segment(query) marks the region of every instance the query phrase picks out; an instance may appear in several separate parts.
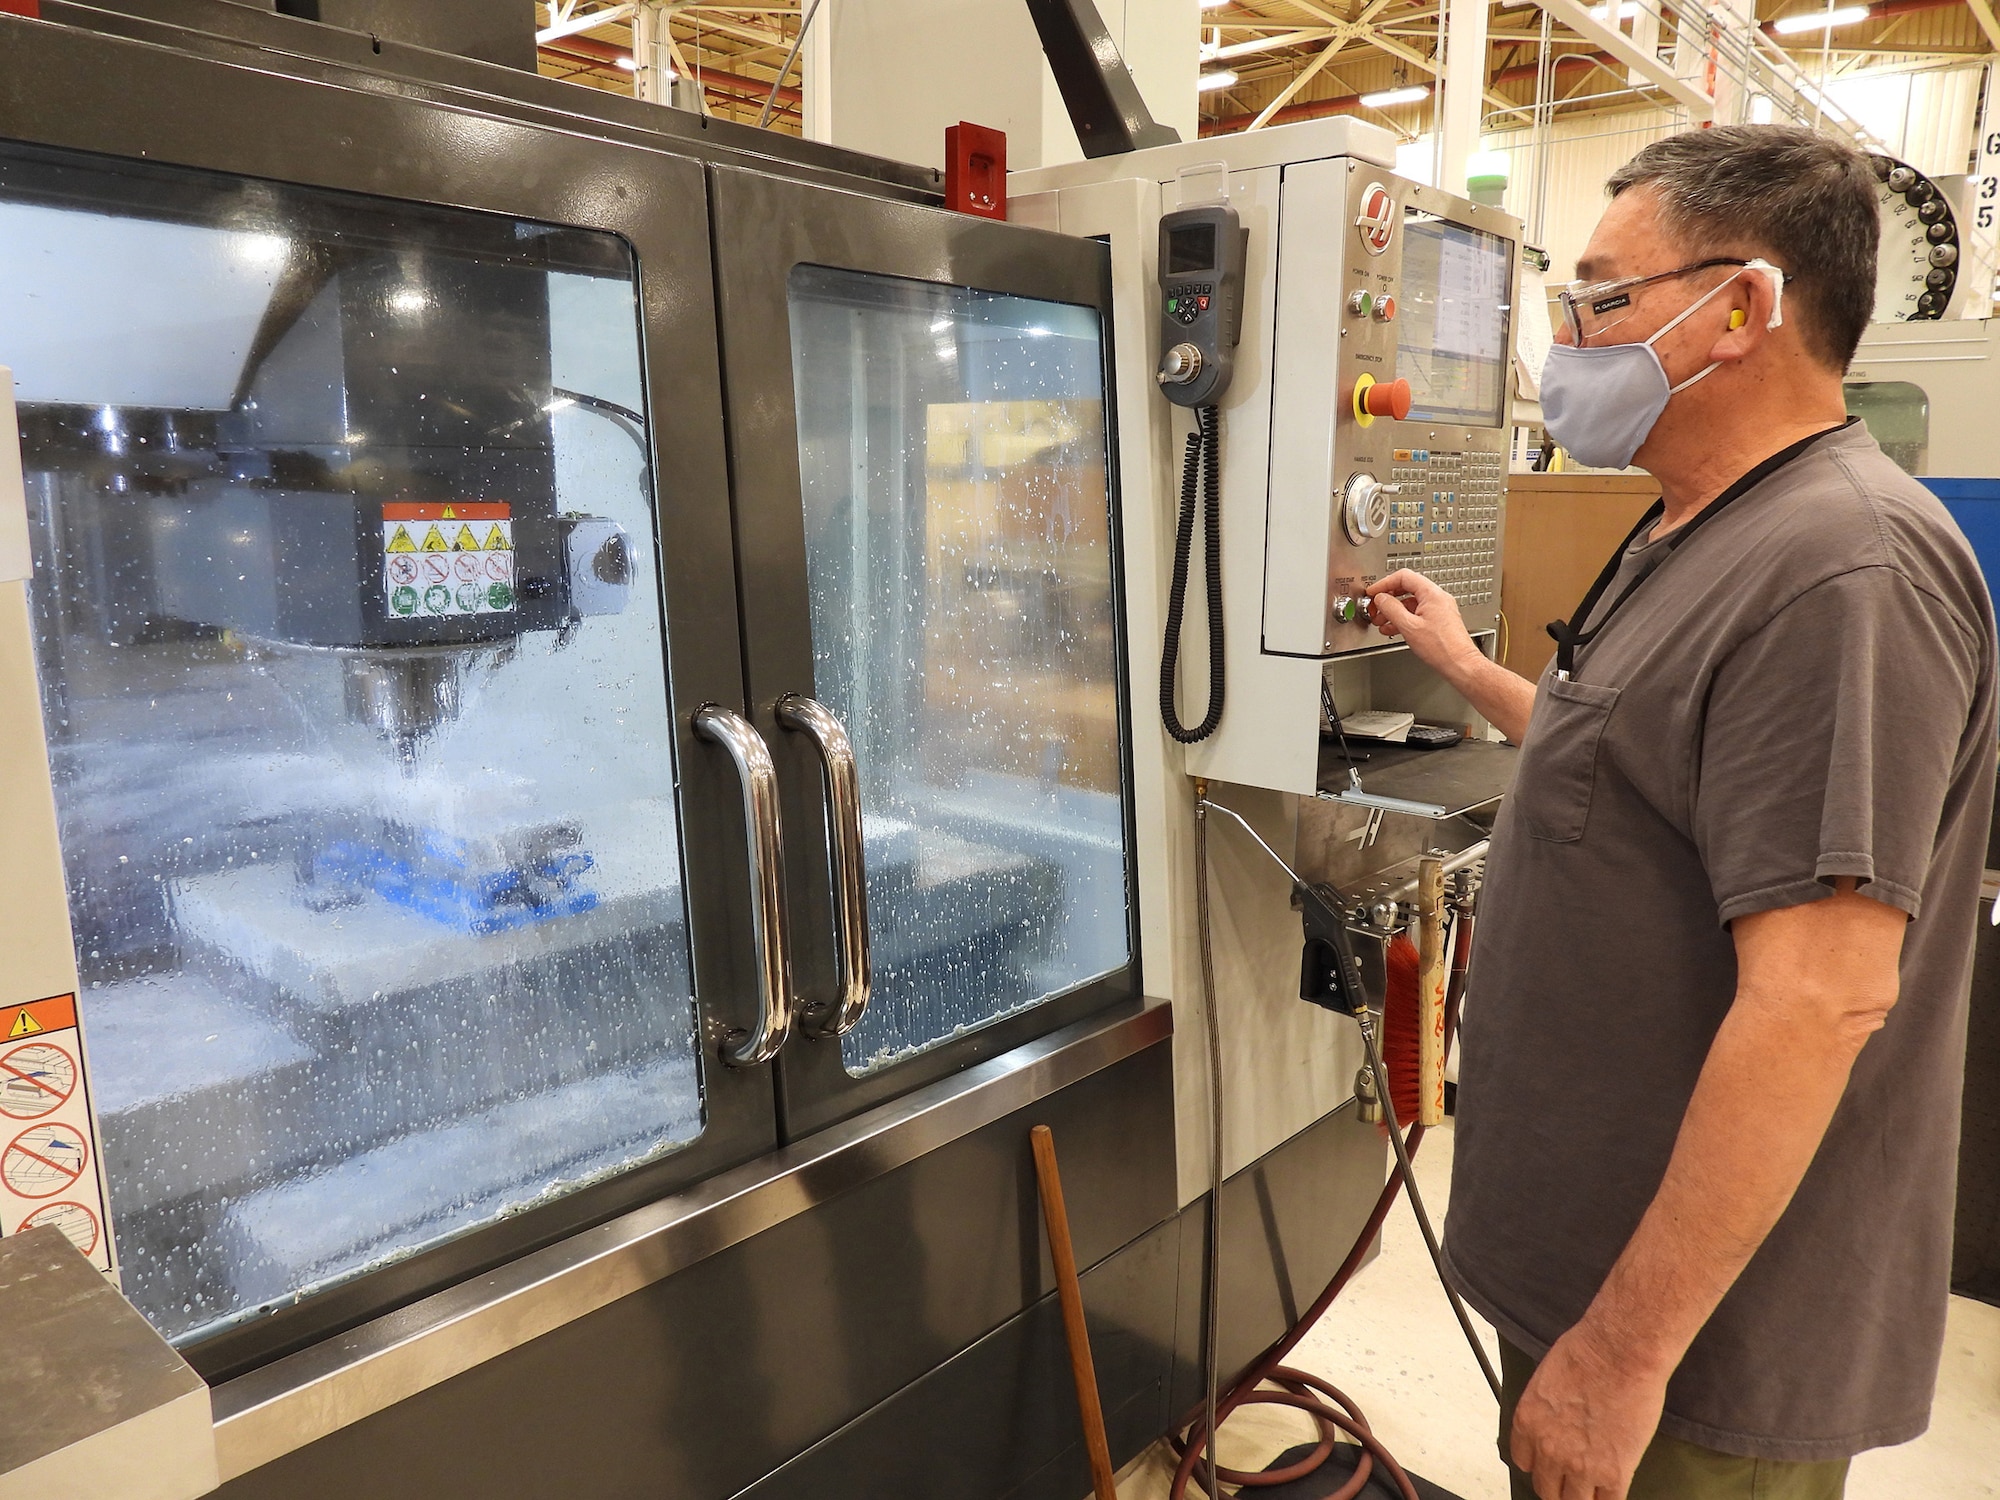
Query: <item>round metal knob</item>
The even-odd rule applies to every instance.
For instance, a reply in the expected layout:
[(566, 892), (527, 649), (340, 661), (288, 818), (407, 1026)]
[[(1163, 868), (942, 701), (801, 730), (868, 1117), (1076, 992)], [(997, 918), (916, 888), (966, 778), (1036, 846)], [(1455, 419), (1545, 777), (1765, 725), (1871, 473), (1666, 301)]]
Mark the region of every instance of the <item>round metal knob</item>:
[(1163, 356), (1157, 375), (1158, 384), (1164, 385), (1189, 383), (1199, 376), (1203, 365), (1201, 350), (1193, 344), (1183, 343), (1170, 347)]
[(1379, 536), (1386, 530), (1389, 518), (1389, 501), (1390, 487), (1384, 485), (1371, 474), (1364, 471), (1353, 474), (1344, 488), (1343, 526), (1351, 542), (1359, 544)]

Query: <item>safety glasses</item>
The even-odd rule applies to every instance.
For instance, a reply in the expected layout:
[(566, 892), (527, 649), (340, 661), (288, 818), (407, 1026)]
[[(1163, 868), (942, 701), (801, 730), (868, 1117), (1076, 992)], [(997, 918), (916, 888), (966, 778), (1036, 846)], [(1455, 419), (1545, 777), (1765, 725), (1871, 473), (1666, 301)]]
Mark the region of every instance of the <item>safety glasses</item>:
[(1652, 284), (1716, 267), (1749, 267), (1753, 261), (1740, 258), (1713, 258), (1652, 275), (1590, 282), (1573, 281), (1555, 291), (1553, 298), (1560, 304), (1566, 326), (1575, 345), (1583, 348), (1587, 336), (1601, 334), (1626, 319), (1616, 317), (1603, 321), (1608, 315), (1630, 307), (1638, 290)]

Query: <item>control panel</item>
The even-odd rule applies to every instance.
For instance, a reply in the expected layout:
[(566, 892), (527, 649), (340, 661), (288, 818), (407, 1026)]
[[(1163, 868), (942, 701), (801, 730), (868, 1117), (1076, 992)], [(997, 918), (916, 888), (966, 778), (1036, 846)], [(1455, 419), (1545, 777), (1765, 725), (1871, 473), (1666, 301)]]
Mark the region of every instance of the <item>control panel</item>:
[(1504, 216), (1353, 160), (1299, 163), (1285, 169), (1280, 224), (1262, 649), (1266, 654), (1326, 658), (1388, 644), (1370, 622), (1364, 594), (1368, 584), (1401, 568), (1420, 571), (1456, 596), (1469, 629), (1492, 629), (1498, 619), (1513, 304), (1519, 255), (1518, 224)]

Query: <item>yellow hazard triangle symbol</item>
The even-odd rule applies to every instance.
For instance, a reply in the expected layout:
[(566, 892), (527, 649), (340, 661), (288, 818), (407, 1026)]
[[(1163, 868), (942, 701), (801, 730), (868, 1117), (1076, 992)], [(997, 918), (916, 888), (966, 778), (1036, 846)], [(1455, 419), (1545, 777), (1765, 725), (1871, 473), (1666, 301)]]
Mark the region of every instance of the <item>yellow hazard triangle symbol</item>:
[(395, 531), (387, 545), (386, 551), (390, 553), (408, 553), (415, 552), (417, 548), (406, 527), (398, 523)]
[(478, 539), (467, 524), (461, 523), (460, 529), (452, 544), (452, 550), (461, 551), (475, 551), (480, 550)]
[(497, 523), (490, 528), (483, 545), (483, 550), (490, 551), (510, 550), (508, 539)]
[(421, 550), (425, 552), (442, 552), (450, 549), (438, 526), (434, 522), (427, 532), (421, 545)]
[(40, 1032), (45, 1029), (28, 1010), (24, 1009), (19, 1012), (7, 1035), (11, 1039)]

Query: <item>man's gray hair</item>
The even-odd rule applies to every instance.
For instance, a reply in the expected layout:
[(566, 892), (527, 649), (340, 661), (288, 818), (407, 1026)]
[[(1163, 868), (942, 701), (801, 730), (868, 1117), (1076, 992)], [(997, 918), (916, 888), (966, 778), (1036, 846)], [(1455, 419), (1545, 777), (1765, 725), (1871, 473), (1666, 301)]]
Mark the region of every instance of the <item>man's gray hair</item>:
[(1730, 254), (1763, 255), (1787, 274), (1786, 312), (1797, 316), (1809, 351), (1844, 372), (1873, 313), (1880, 226), (1877, 180), (1863, 155), (1846, 144), (1804, 128), (1775, 125), (1734, 125), (1686, 131), (1649, 144), (1608, 178), (1607, 188), (1612, 197), (1644, 185), (1657, 192), (1662, 225), (1693, 258)]

